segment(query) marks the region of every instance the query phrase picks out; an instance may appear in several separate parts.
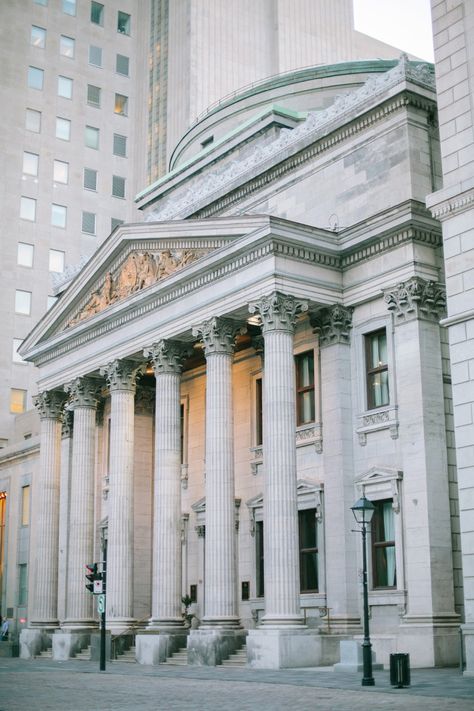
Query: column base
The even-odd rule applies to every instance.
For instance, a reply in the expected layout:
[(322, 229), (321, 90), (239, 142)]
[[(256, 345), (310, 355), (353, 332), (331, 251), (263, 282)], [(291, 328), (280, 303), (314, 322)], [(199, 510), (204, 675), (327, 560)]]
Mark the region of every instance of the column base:
[(110, 618), (106, 618), (106, 626), (107, 630), (111, 632), (112, 635), (117, 635), (126, 633), (128, 630), (132, 635), (132, 630), (136, 629), (137, 625), (136, 619), (132, 618), (125, 618), (114, 617)]
[(51, 629), (37, 628), (29, 628), (21, 630), (19, 641), (20, 647), (20, 659), (32, 659), (39, 655), (42, 651), (51, 647), (51, 638), (55, 630)]
[(65, 661), (74, 657), (83, 649), (89, 646), (91, 642), (91, 630), (87, 631), (70, 631), (62, 629), (57, 631), (52, 637), (52, 643), (53, 659), (56, 661)]
[[(459, 664), (460, 649), (459, 634), (459, 616), (433, 617), (412, 616), (406, 615), (400, 624), (397, 644), (399, 653), (410, 653), (410, 663), (412, 667), (453, 666)], [(473, 654), (471, 663), (474, 664), (474, 637), (472, 643)]]
[(143, 665), (148, 665), (155, 666), (166, 661), (169, 656), (180, 649), (186, 646), (188, 634), (186, 630), (182, 626), (180, 630), (145, 630), (135, 636), (136, 656), (137, 662)]
[[(340, 662), (333, 665), (334, 672), (359, 673), (363, 672), (363, 654), (362, 645), (360, 642), (353, 640), (345, 640), (340, 642)], [(376, 663), (376, 654), (372, 649), (372, 671), (383, 670), (383, 664), (379, 663)]]
[(463, 647), (465, 670), (464, 668), (463, 674), (468, 677), (474, 677), (474, 624), (471, 623), (461, 625), (462, 636), (463, 640)]
[(201, 628), (196, 630), (191, 630), (188, 639), (187, 649), (189, 665), (211, 666), (218, 666), (227, 658), (241, 647), (244, 642), (247, 632), (242, 629), (210, 629)]
[(313, 631), (305, 628), (301, 629), (274, 629), (262, 627), (254, 630), (249, 630), (247, 640), (247, 653), (248, 665), (253, 668), (270, 669), (278, 669), (317, 666), (321, 665), (322, 655), (322, 648), (321, 637)]

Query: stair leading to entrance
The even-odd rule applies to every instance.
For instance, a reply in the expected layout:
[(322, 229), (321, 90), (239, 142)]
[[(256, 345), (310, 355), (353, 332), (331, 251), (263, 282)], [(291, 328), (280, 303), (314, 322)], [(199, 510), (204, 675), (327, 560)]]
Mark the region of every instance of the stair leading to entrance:
[(91, 647), (90, 645), (83, 649), (75, 655), (75, 659), (78, 660), (90, 661), (91, 659)]
[(228, 659), (224, 660), (220, 666), (221, 668), (238, 667), (245, 667), (247, 663), (247, 658), (246, 645), (244, 645), (234, 653), (230, 655)]
[(161, 664), (176, 666), (183, 666), (187, 665), (187, 648), (183, 647), (166, 659), (167, 660)]
[(130, 648), (117, 655), (117, 658), (113, 661), (119, 662), (132, 663), (136, 663), (136, 646), (131, 646)]

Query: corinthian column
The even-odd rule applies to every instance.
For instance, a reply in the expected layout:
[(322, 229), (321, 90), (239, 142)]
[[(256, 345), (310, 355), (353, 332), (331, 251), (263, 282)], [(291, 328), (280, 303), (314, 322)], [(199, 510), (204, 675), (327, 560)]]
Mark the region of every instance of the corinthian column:
[(136, 362), (115, 360), (100, 370), (101, 374), (106, 377), (110, 390), (111, 400), (110, 445), (109, 504), (107, 557), (107, 619), (109, 628), (119, 631), (128, 627), (133, 621), (133, 500), (134, 414), (134, 402), (137, 376), (142, 369)]
[(207, 365), (206, 378), (206, 442), (205, 467), (206, 475), (205, 606), (204, 625), (221, 628), (236, 628), (239, 624), (236, 595), (235, 542), (234, 463), (233, 435), (232, 367), (236, 326), (232, 321), (220, 318), (212, 318), (193, 329), (193, 335), (202, 337)]
[(183, 362), (188, 352), (180, 343), (162, 340), (143, 352), (150, 359), (154, 367), (156, 383), (154, 497), (152, 602), (152, 616), (149, 623), (149, 629), (181, 629), (183, 625), (181, 597), (182, 593), (181, 577), (182, 573), (181, 558), (181, 448), (180, 383)]
[(66, 385), (65, 389), (70, 397), (68, 408), (74, 411), (74, 430), (72, 450), (70, 500), (69, 536), (68, 542), (66, 619), (62, 627), (70, 630), (90, 627), (94, 624), (92, 608), (92, 597), (85, 587), (85, 565), (94, 561), (94, 517), (95, 419), (97, 404), (97, 382), (87, 377), (80, 377)]
[(35, 399), (35, 404), (39, 412), (41, 424), (39, 475), (35, 483), (35, 506), (31, 538), (34, 543), (33, 574), (34, 585), (30, 589), (31, 600), (30, 607), (30, 627), (54, 627), (58, 625), (57, 599), (58, 575), (59, 498), (61, 433), (61, 420), (62, 408), (66, 397), (64, 393), (56, 391), (40, 393)]
[(302, 625), (303, 621), (300, 611), (300, 600), (296, 459), (296, 394), (293, 340), (297, 312), (307, 310), (307, 304), (275, 291), (269, 296), (249, 305), (250, 313), (260, 313), (265, 346), (263, 390), (263, 451), (265, 476), (264, 493), (264, 548), (265, 570), (265, 614), (262, 621), (263, 625), (276, 627)]

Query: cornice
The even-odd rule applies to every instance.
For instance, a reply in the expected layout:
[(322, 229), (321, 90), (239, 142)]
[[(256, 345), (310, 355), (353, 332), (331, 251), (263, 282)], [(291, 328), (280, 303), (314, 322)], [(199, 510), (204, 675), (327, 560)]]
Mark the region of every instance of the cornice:
[[(461, 192), (455, 195), (442, 200), (439, 202), (429, 207), (431, 213), (434, 217), (442, 222), (465, 211), (474, 209), (474, 188), (467, 191)], [(432, 198), (436, 198), (435, 194)]]

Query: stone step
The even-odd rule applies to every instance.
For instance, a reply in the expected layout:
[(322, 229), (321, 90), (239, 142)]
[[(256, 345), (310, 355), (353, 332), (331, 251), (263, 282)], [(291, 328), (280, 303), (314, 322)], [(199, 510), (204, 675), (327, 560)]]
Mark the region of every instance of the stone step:
[(131, 646), (129, 649), (118, 655), (115, 661), (129, 663), (136, 663), (136, 650), (135, 646)]
[(246, 646), (244, 645), (227, 659), (222, 661), (221, 667), (245, 667), (247, 663), (247, 657)]
[(91, 659), (91, 646), (89, 645), (76, 654), (75, 659), (78, 660), (90, 661)]
[(180, 649), (169, 657), (166, 660), (163, 664), (177, 666), (183, 666), (187, 665), (187, 650), (185, 647)]
[(37, 658), (46, 659), (52, 659), (53, 657), (52, 653), (52, 649), (51, 647), (41, 651), (39, 655), (37, 655)]

